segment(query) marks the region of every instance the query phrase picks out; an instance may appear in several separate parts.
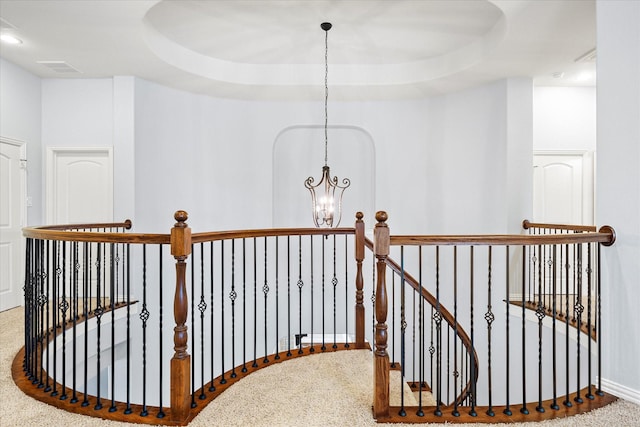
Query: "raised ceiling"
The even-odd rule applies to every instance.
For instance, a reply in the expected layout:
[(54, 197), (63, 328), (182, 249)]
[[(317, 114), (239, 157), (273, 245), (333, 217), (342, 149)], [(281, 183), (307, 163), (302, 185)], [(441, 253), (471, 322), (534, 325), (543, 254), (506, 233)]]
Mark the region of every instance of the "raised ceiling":
[[(329, 83), (332, 99), (393, 99), (419, 97), (459, 90), (507, 77), (531, 77), (537, 85), (594, 85), (594, 58), (576, 60), (595, 48), (595, 2), (576, 0), (541, 1), (537, 0), (412, 0), (307, 0), (303, 1), (241, 0), (108, 0), (104, 1), (52, 0), (0, 0), (1, 32), (13, 34), (24, 42), (20, 45), (1, 46), (0, 56), (43, 78), (97, 78), (131, 75), (179, 89), (215, 96), (248, 99), (318, 99), (323, 95), (324, 73), (324, 32), (320, 27), (320, 22), (329, 21), (334, 25), (329, 32)], [(578, 73), (591, 73), (591, 77), (578, 82)]]

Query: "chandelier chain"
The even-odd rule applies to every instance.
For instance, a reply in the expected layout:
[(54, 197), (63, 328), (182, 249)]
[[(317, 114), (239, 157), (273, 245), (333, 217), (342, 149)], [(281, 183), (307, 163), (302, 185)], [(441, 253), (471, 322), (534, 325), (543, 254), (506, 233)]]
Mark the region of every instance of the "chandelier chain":
[(325, 139), (325, 167), (328, 163), (328, 29), (325, 32), (325, 97), (324, 101), (325, 119), (324, 127)]

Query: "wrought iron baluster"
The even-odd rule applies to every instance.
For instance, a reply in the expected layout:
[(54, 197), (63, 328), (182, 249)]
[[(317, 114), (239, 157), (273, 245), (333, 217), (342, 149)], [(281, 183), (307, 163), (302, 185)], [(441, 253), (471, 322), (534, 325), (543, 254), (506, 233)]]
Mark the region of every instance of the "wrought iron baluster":
[(279, 348), (279, 304), (279, 252), (279, 239), (276, 235), (275, 240), (275, 336), (276, 350), (274, 358), (276, 360), (280, 359)]
[(488, 341), (487, 346), (488, 368), (487, 376), (488, 380), (488, 402), (489, 406), (486, 412), (491, 417), (495, 416), (492, 403), (492, 335), (492, 324), (495, 319), (495, 317), (492, 311), (492, 246), (488, 246), (488, 250), (487, 295), (487, 311), (485, 314), (485, 319), (487, 323), (487, 339)]
[[(470, 337), (472, 350), (475, 348), (474, 333), (474, 246), (470, 246)], [(476, 391), (476, 368), (475, 364), (472, 360), (470, 363), (471, 386), (470, 405), (470, 410), (469, 414), (473, 417), (477, 416), (476, 407), (477, 398)]]
[(510, 280), (510, 247), (506, 245), (505, 252), (505, 277), (507, 278), (506, 283), (506, 293), (505, 300), (506, 304), (505, 323), (505, 338), (506, 342), (505, 349), (505, 355), (506, 359), (505, 364), (505, 392), (506, 400), (505, 408), (503, 411), (504, 414), (509, 416), (513, 414), (510, 408), (510, 339), (509, 330), (510, 314), (509, 312), (511, 303), (510, 296), (511, 281)]
[[(53, 361), (52, 359), (53, 367), (53, 388), (50, 396), (57, 396), (58, 392), (57, 387), (58, 383), (57, 378), (57, 345), (58, 341), (56, 338), (57, 331), (59, 327), (59, 310), (58, 312), (60, 278), (62, 270), (60, 266), (60, 242), (58, 241), (53, 244), (53, 251), (52, 262), (56, 262), (52, 270), (55, 274), (53, 285), (52, 324), (53, 322)], [(47, 372), (51, 372), (48, 369)]]
[(302, 278), (302, 237), (300, 234), (299, 239), (299, 247), (298, 245), (299, 253), (299, 259), (298, 264), (299, 276), (297, 284), (299, 292), (298, 291), (299, 299), (299, 309), (298, 313), (299, 321), (299, 327), (298, 342), (295, 343), (298, 347), (298, 354), (303, 354), (302, 345), (302, 339), (303, 335), (302, 330), (302, 289), (304, 285)]
[[(139, 317), (142, 322), (142, 375), (143, 379), (142, 390), (142, 407), (140, 415), (144, 417), (148, 415), (147, 400), (146, 401), (147, 393), (147, 338), (147, 322), (150, 317), (150, 313), (147, 308), (147, 245), (143, 244), (142, 248), (143, 252), (143, 261), (142, 270), (143, 276), (142, 280), (143, 292), (143, 300), (142, 309)], [(193, 319), (192, 321), (192, 331), (193, 329)], [(192, 290), (192, 296), (193, 294), (193, 288)]]
[(210, 382), (209, 391), (212, 392), (216, 390), (214, 381), (215, 377), (215, 324), (214, 293), (214, 241), (210, 241), (209, 259), (210, 275), (210, 304), (211, 306), (210, 317)]
[(83, 271), (83, 306), (84, 328), (84, 339), (83, 388), (83, 401), (81, 406), (85, 407), (89, 405), (88, 396), (88, 365), (89, 361), (88, 352), (88, 339), (85, 338), (88, 336), (88, 331), (90, 303), (90, 286), (91, 274), (91, 264), (90, 260), (91, 244), (88, 242), (83, 242), (83, 262), (84, 266)]
[(310, 248), (310, 346), (309, 350), (311, 353), (315, 352), (314, 341), (314, 253), (313, 236), (311, 235), (309, 236)]
[(289, 357), (292, 355), (291, 350), (291, 292), (291, 247), (290, 236), (287, 236), (287, 354), (285, 354)]
[[(348, 269), (349, 261), (347, 256), (348, 250), (348, 238), (345, 234), (344, 244), (345, 243), (344, 251), (345, 255), (345, 315), (345, 334), (347, 334), (349, 330), (348, 325), (348, 317), (349, 319), (348, 311), (349, 303), (348, 305), (349, 297), (349, 285), (348, 287), (349, 282)], [(345, 348), (349, 348), (350, 346), (348, 338), (346, 338), (344, 346)], [(355, 324), (355, 318), (354, 321)]]
[(592, 256), (591, 249), (593, 244), (588, 244), (587, 247), (587, 329), (588, 333), (587, 337), (588, 347), (587, 351), (588, 359), (588, 373), (587, 377), (588, 389), (586, 397), (593, 401), (595, 397), (592, 393), (592, 338), (593, 334), (592, 323), (592, 273), (593, 275), (592, 266)]
[(552, 300), (552, 360), (553, 394), (553, 401), (551, 405), (551, 409), (558, 410), (559, 406), (557, 403), (557, 344), (556, 340), (557, 336), (556, 333), (557, 311), (557, 258), (557, 245), (553, 245), (553, 270), (552, 274), (553, 280), (552, 285), (553, 289)]
[[(195, 292), (195, 263), (192, 256), (190, 272), (191, 281), (191, 290), (190, 297), (191, 305), (190, 310), (191, 316), (191, 331), (194, 332), (190, 334), (191, 338), (191, 347), (193, 350), (191, 356), (191, 378), (190, 382), (191, 386), (191, 408), (195, 408), (197, 404), (195, 400), (196, 388), (196, 376), (195, 369), (197, 363), (195, 341), (196, 337), (195, 330), (195, 299), (196, 301)], [(192, 242), (191, 247), (191, 254), (194, 254), (194, 245)]]
[[(526, 316), (525, 309), (526, 311), (525, 297), (526, 275), (526, 257), (527, 247), (523, 245), (522, 250), (522, 321), (522, 337), (521, 342), (522, 346), (521, 350), (522, 364), (522, 406), (520, 409), (520, 413), (527, 415), (529, 412), (526, 406), (526, 330)], [(535, 252), (535, 247), (532, 248)]]
[[(401, 282), (400, 286), (401, 292), (400, 303), (401, 331), (400, 357), (401, 371), (401, 379), (400, 383), (401, 397), (401, 407), (399, 413), (400, 416), (406, 416), (406, 411), (404, 407), (404, 391), (403, 382), (406, 372), (406, 329), (407, 325), (406, 318), (406, 312), (405, 303), (406, 305), (405, 273), (404, 260), (405, 262), (404, 251), (404, 246), (400, 247), (401, 255), (400, 253), (401, 265)], [(374, 304), (375, 306), (375, 299), (373, 299)]]
[(96, 318), (96, 370), (97, 376), (96, 399), (95, 410), (99, 410), (103, 407), (101, 399), (101, 320), (104, 310), (102, 303), (102, 281), (104, 276), (102, 274), (102, 261), (103, 244), (98, 243), (96, 253), (96, 277), (97, 281), (96, 286), (96, 307), (94, 310), (94, 314)]
[(224, 292), (225, 282), (225, 249), (224, 251), (225, 241), (221, 239), (220, 246), (220, 273), (221, 277), (220, 290), (221, 311), (220, 309), (221, 329), (221, 350), (220, 354), (221, 360), (221, 374), (220, 385), (228, 383), (225, 376), (225, 330), (225, 296)]
[(325, 311), (326, 313), (325, 304), (325, 255), (326, 239), (326, 235), (325, 238), (321, 239), (322, 256), (321, 263), (322, 265), (321, 280), (321, 332), (322, 330), (321, 337), (321, 350), (324, 351), (326, 350), (325, 339)]
[[(541, 413), (546, 412), (542, 405), (542, 390), (543, 386), (542, 381), (542, 350), (543, 324), (543, 320), (545, 316), (545, 308), (543, 303), (544, 299), (543, 288), (541, 285), (539, 289), (538, 301), (536, 309), (536, 315), (538, 319), (538, 404), (536, 407), (536, 411)], [(543, 275), (542, 262), (539, 262), (539, 279)], [(542, 248), (539, 245), (539, 253), (543, 252)]]
[(268, 354), (268, 295), (269, 291), (268, 280), (268, 253), (267, 238), (265, 235), (264, 240), (264, 282), (262, 290), (264, 297), (264, 354), (263, 363), (269, 363)]
[(116, 389), (115, 380), (116, 376), (115, 337), (115, 331), (116, 285), (117, 272), (115, 262), (115, 243), (110, 243), (109, 265), (110, 269), (109, 276), (110, 283), (109, 284), (109, 290), (110, 294), (109, 299), (109, 307), (111, 311), (111, 405), (108, 412), (115, 412), (117, 409), (115, 402), (115, 393)]
[(242, 277), (243, 311), (243, 330), (242, 334), (243, 348), (243, 366), (241, 372), (245, 373), (249, 371), (248, 370), (246, 364), (247, 359), (246, 354), (246, 347), (247, 349), (246, 340), (246, 283), (247, 279), (246, 272), (246, 239), (242, 238), (242, 271), (243, 279)]
[(583, 403), (583, 400), (581, 396), (581, 384), (580, 380), (581, 370), (581, 340), (582, 314), (584, 310), (584, 307), (582, 303), (582, 284), (583, 286), (582, 275), (582, 255), (583, 251), (582, 244), (577, 244), (576, 251), (576, 265), (575, 272), (577, 276), (577, 292), (575, 296), (574, 309), (576, 321), (576, 329), (577, 333), (576, 346), (576, 395), (573, 400), (578, 403)]
[(70, 402), (73, 403), (78, 403), (77, 390), (77, 331), (78, 309), (78, 279), (80, 266), (78, 256), (78, 242), (72, 242), (72, 283), (71, 285), (72, 291), (72, 341), (72, 396)]
[[(131, 286), (130, 273), (131, 275), (130, 266), (131, 266), (130, 259), (130, 244), (126, 244), (126, 302), (127, 306), (126, 319), (126, 407), (124, 413), (130, 415), (133, 411), (131, 405), (131, 346), (131, 337), (130, 333), (131, 325)], [(85, 361), (85, 370), (86, 368), (86, 359)], [(86, 379), (86, 370), (85, 372), (85, 381)], [(89, 322), (85, 321), (85, 325)], [(85, 391), (86, 389), (86, 381), (85, 383)], [(86, 339), (85, 341), (85, 347), (86, 345)]]
[[(459, 363), (457, 351), (458, 347), (458, 319), (457, 315), (458, 295), (458, 278), (457, 255), (457, 246), (453, 246), (453, 294), (454, 302), (453, 300), (454, 319), (454, 334), (456, 338), (454, 342), (454, 369), (453, 373), (454, 379), (454, 395), (457, 391), (457, 382), (460, 375), (459, 371), (462, 367)], [(458, 407), (461, 399), (455, 398), (452, 415), (456, 417), (461, 416)], [(461, 344), (461, 352), (462, 350), (462, 342)], [(461, 382), (461, 388), (462, 386), (462, 380)]]
[(237, 378), (236, 367), (236, 348), (235, 344), (236, 340), (235, 335), (235, 301), (237, 298), (237, 293), (235, 289), (235, 239), (231, 239), (231, 290), (229, 294), (229, 298), (231, 302), (231, 346), (232, 354), (231, 363), (232, 371), (230, 375), (231, 378)]
[[(425, 371), (424, 373), (424, 318), (424, 300), (421, 294), (419, 295), (418, 316), (419, 342), (418, 347), (419, 370), (418, 381), (418, 407), (416, 415), (420, 416), (424, 416), (422, 395)], [(423, 256), (422, 252), (423, 246), (418, 246), (418, 275), (419, 289), (422, 289), (423, 283)], [(415, 386), (415, 381), (411, 384)]]
[(159, 409), (157, 414), (157, 418), (164, 418), (166, 414), (165, 414), (163, 406), (163, 371), (164, 373), (163, 364), (163, 352), (164, 348), (163, 343), (163, 273), (163, 247), (161, 243), (158, 247), (159, 251), (158, 267), (159, 275), (159, 348), (159, 373), (158, 371), (159, 379)]
[[(198, 309), (200, 312), (200, 352), (201, 362), (200, 366), (201, 370), (200, 374), (201, 392), (199, 396), (200, 401), (206, 399), (205, 388), (205, 375), (204, 371), (205, 363), (205, 343), (204, 338), (205, 322), (205, 314), (207, 307), (205, 299), (205, 285), (204, 262), (204, 242), (200, 242), (200, 299), (198, 305)], [(192, 257), (192, 264), (195, 264), (195, 257)], [(195, 331), (191, 334), (194, 335)], [(194, 350), (191, 352), (195, 352), (195, 348)], [(193, 298), (195, 298), (194, 294)]]
[[(336, 236), (334, 233), (333, 238), (333, 273), (332, 277), (333, 297), (333, 343), (332, 348), (336, 349), (337, 347), (337, 312), (337, 298), (336, 293), (337, 289), (338, 281), (336, 274)], [(345, 335), (346, 337), (349, 331), (345, 328)], [(346, 298), (345, 303), (346, 305)]]
[(566, 392), (563, 404), (568, 407), (572, 406), (569, 395), (570, 395), (569, 360), (569, 331), (570, 326), (569, 303), (569, 294), (570, 290), (569, 281), (569, 265), (568, 260), (569, 246), (568, 243), (565, 247), (566, 258), (565, 271), (565, 292), (566, 294), (565, 305), (565, 369), (566, 373), (565, 378), (565, 384)]
[(253, 239), (253, 267), (254, 265), (253, 274), (254, 281), (253, 286), (253, 293), (254, 311), (253, 316), (254, 322), (253, 329), (254, 333), (253, 342), (253, 348), (254, 352), (253, 363), (252, 367), (257, 367), (257, 334), (258, 330), (257, 325), (257, 241), (255, 237)]

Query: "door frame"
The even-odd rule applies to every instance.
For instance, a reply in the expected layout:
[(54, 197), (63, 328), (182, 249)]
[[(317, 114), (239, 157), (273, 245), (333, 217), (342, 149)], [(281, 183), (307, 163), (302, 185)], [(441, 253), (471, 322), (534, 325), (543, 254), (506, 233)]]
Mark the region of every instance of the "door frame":
[(46, 182), (45, 201), (46, 223), (50, 225), (55, 217), (55, 201), (57, 197), (54, 193), (56, 186), (56, 160), (59, 155), (67, 153), (107, 153), (109, 163), (109, 167), (111, 187), (111, 208), (113, 211), (113, 147), (107, 147), (99, 146), (97, 147), (47, 147), (46, 152), (46, 174), (45, 172)]
[[(20, 182), (19, 187), (20, 210), (19, 219), (21, 228), (27, 226), (27, 157), (26, 142), (8, 137), (0, 136), (0, 142), (19, 147), (20, 165)], [(18, 283), (24, 283), (24, 260), (25, 239), (21, 237), (16, 244), (20, 261), (21, 268), (18, 269)], [(23, 298), (19, 298), (20, 303), (17, 306), (23, 305)]]

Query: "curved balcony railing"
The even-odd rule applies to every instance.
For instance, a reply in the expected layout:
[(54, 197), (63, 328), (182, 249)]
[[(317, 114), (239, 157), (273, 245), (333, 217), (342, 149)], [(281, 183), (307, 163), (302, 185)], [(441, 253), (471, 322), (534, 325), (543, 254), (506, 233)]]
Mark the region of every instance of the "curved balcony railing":
[[(331, 351), (368, 348), (374, 342), (374, 416), (380, 421), (425, 422), (487, 417), (516, 419), (510, 408), (521, 405), (520, 415), (525, 415), (532, 382), (539, 393), (536, 410), (557, 406), (557, 388), (567, 386), (563, 406), (568, 407), (573, 398), (581, 411), (612, 400), (597, 387), (591, 390), (592, 362), (600, 364), (599, 352), (592, 358), (591, 339), (573, 338), (562, 346), (570, 360), (560, 369), (562, 352), (556, 344), (556, 329), (566, 325), (540, 297), (534, 301), (543, 309), (526, 310), (527, 291), (531, 282), (560, 287), (557, 282), (574, 277), (598, 292), (590, 295), (585, 324), (599, 330), (599, 266), (595, 264), (601, 245), (613, 244), (614, 232), (609, 228), (564, 236), (392, 236), (383, 213), (378, 214), (373, 243), (367, 239), (361, 213), (356, 216), (355, 227), (335, 229), (280, 229), (191, 233), (186, 212), (177, 211), (174, 226), (167, 234), (132, 233), (132, 222), (38, 227), (23, 229), (27, 240), (25, 292), (25, 346), (13, 362), (14, 381), (28, 394), (60, 408), (101, 418), (149, 424), (185, 425), (227, 387), (260, 368), (297, 357)], [(586, 263), (568, 274), (543, 277), (531, 248), (544, 248), (554, 254), (571, 245), (571, 255)], [(496, 393), (497, 367), (506, 365), (506, 394)], [(549, 341), (553, 340), (553, 373), (542, 374), (542, 361), (547, 364)], [(539, 363), (516, 374), (516, 361), (529, 367), (532, 348), (537, 348)], [(366, 248), (373, 250), (371, 281), (363, 271)], [(553, 383), (553, 404), (547, 404), (542, 379), (545, 385)], [(532, 329), (545, 338), (537, 345), (529, 343)], [(390, 387), (398, 387), (399, 402), (389, 401)], [(559, 379), (579, 366), (577, 378)], [(537, 284), (532, 294), (544, 293)], [(477, 310), (483, 310), (481, 328)], [(565, 262), (554, 258), (554, 266)]]

